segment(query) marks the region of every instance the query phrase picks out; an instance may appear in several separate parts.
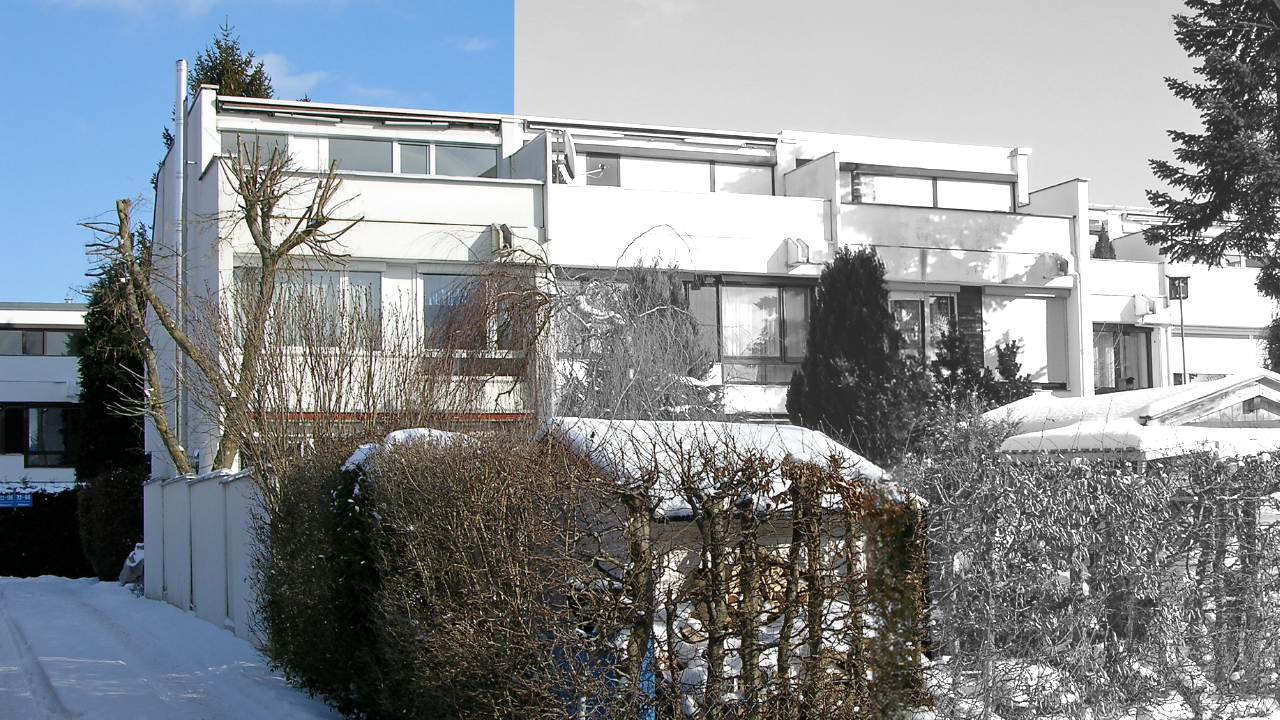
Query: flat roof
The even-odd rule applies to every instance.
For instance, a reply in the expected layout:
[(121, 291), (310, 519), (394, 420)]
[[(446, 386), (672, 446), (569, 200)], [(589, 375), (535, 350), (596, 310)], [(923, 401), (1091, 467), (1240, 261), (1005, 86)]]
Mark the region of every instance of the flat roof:
[(28, 310), (51, 311), (68, 311), (85, 312), (89, 306), (85, 303), (70, 303), (34, 302), (0, 302), (0, 310)]

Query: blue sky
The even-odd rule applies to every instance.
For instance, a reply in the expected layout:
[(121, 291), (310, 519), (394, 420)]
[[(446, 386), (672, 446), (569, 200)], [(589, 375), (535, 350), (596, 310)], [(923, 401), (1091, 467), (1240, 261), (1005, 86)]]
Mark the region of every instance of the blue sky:
[(229, 19), (244, 46), (266, 62), (278, 97), (319, 101), (501, 113), (513, 112), (513, 0), (2, 0), (0, 23), (6, 34), (0, 46), (0, 136), (6, 139), (0, 158), (0, 207), (7, 225), (0, 238), (0, 301), (62, 301), (87, 284), (84, 244), (90, 235), (76, 224), (112, 209), (116, 198), (150, 196), (150, 178), (164, 150), (159, 137), (172, 116), (175, 60), (192, 60), (211, 41), (220, 24)]

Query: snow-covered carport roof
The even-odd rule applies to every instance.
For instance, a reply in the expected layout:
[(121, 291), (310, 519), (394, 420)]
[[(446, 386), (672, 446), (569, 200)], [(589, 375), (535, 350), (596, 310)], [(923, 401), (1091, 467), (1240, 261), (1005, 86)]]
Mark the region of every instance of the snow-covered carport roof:
[[(653, 477), (652, 495), (655, 516), (673, 519), (690, 516), (692, 510), (680, 491), (681, 477), (703, 477), (708, 483), (713, 474), (710, 467), (703, 471), (704, 456), (701, 451), (708, 448), (723, 448), (726, 453), (754, 454), (779, 464), (786, 460), (836, 467), (847, 480), (872, 484), (888, 499), (901, 502), (909, 496), (889, 479), (888, 473), (862, 456), (820, 432), (796, 426), (702, 421), (650, 421), (555, 417), (546, 421), (542, 433), (562, 440), (572, 451), (588, 460), (604, 475), (624, 482)], [(758, 506), (767, 506), (787, 490), (781, 472), (775, 471), (769, 481), (769, 488), (750, 500)]]
[(1263, 369), (1206, 382), (1064, 399), (1040, 393), (987, 413), (989, 419), (1012, 422), (1018, 430), (1000, 446), (1003, 452), (1019, 455), (1046, 453), (1074, 456), (1115, 455), (1144, 461), (1205, 451), (1224, 456), (1240, 456), (1268, 452), (1280, 447), (1280, 375)]

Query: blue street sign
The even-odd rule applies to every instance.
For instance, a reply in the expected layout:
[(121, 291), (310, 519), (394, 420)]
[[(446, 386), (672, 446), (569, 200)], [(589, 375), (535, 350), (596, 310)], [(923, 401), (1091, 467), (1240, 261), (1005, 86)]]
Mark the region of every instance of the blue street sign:
[(32, 507), (32, 493), (5, 493), (0, 495), (0, 508), (7, 508)]

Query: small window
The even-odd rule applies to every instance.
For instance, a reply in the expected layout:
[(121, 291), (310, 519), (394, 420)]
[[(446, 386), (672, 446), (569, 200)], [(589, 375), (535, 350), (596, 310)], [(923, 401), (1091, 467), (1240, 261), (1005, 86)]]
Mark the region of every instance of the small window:
[(420, 145), (400, 144), (401, 156), (401, 173), (410, 174), (429, 174), (429, 145)]
[(435, 174), (446, 176), (469, 177), (496, 177), (497, 149), (490, 147), (436, 144), (434, 148), (435, 156)]
[(590, 186), (607, 186), (616, 187), (620, 185), (619, 156), (595, 155), (586, 155), (584, 159), (582, 172), (586, 179), (586, 184)]
[(891, 308), (898, 329), (902, 336), (902, 351), (906, 356), (932, 359), (936, 354), (938, 344), (943, 334), (955, 327), (957, 317), (955, 297), (950, 295), (928, 295), (912, 293), (892, 293)]
[(27, 434), (26, 467), (63, 467), (69, 465), (68, 446), (66, 435), (68, 409), (59, 407), (33, 407), (27, 409)]
[(0, 355), (19, 355), (23, 354), (23, 331), (19, 330), (0, 330)]
[(391, 141), (338, 138), (329, 138), (329, 161), (335, 164), (338, 170), (351, 171), (392, 172), (392, 145)]
[(23, 333), (23, 355), (45, 355), (45, 335), (44, 331), (36, 330), (25, 330)]
[(2, 408), (3, 434), (0, 438), (0, 454), (26, 454), (26, 413), (25, 408), (11, 406)]
[(45, 354), (49, 355), (64, 356), (75, 355), (75, 348), (74, 344), (79, 333), (66, 331), (49, 331), (45, 333)]

